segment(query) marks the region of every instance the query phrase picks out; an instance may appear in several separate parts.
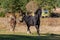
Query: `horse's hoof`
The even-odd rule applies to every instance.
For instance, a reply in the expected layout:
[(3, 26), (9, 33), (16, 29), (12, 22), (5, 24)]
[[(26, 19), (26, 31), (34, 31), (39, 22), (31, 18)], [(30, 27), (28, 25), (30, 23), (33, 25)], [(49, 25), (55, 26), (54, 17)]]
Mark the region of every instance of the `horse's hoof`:
[(38, 33), (38, 36), (40, 36), (40, 33)]
[(27, 34), (31, 34), (32, 33), (28, 31)]
[(12, 29), (9, 30), (12, 31)]

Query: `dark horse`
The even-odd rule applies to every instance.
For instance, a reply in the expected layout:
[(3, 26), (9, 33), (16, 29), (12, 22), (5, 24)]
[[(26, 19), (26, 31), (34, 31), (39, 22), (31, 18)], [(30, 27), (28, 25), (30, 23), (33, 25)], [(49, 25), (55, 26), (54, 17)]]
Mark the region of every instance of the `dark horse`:
[(37, 30), (37, 34), (40, 35), (39, 31), (40, 23), (40, 17), (42, 13), (42, 11), (41, 8), (37, 9), (35, 13), (34, 12), (35, 16), (27, 15), (24, 14), (23, 19), (27, 25), (27, 29), (28, 33), (31, 33), (30, 28), (30, 26), (35, 26), (36, 30)]

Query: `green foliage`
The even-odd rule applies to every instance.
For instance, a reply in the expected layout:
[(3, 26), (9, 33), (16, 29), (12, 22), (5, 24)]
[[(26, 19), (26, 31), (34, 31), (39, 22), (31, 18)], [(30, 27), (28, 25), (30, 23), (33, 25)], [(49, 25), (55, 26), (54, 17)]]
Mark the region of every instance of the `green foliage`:
[(56, 0), (36, 0), (39, 5), (40, 6), (44, 8), (44, 7), (48, 9), (50, 9), (57, 5), (56, 2)]
[[(25, 9), (26, 4), (31, 0), (0, 0), (0, 7), (4, 8), (6, 12), (7, 11), (11, 11), (14, 12), (20, 10), (20, 9), (24, 11), (26, 11), (26, 7)], [(34, 0), (32, 1), (36, 1), (39, 5), (40, 6), (43, 8), (45, 8), (49, 10), (53, 8), (53, 7), (58, 5), (59, 6), (60, 6), (59, 2), (60, 4), (60, 0)]]
[[(25, 9), (26, 4), (31, 0), (0, 0), (0, 6), (6, 9), (7, 10), (14, 10), (15, 11), (20, 10), (21, 7), (22, 10), (26, 10)], [(48, 8), (53, 8), (53, 6), (60, 5), (59, 2), (59, 0), (33, 0), (35, 1), (40, 5), (38, 6), (44, 7), (50, 9)]]
[(28, 0), (1, 0), (0, 3), (1, 5), (0, 6), (5, 9), (7, 10), (5, 11), (9, 11), (9, 10), (14, 12), (20, 10), (20, 9), (25, 10), (25, 6), (28, 2)]
[(5, 13), (1, 12), (0, 13), (0, 17), (5, 17)]
[(59, 8), (60, 6), (60, 0), (57, 0), (57, 3), (56, 3)]

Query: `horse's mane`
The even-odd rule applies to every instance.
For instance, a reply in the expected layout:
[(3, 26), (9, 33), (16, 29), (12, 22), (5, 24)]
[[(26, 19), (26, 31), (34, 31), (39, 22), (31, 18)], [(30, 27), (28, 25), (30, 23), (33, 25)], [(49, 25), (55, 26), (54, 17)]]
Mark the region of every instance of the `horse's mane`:
[(35, 13), (36, 15), (38, 12), (38, 11), (42, 12), (41, 8), (38, 8)]

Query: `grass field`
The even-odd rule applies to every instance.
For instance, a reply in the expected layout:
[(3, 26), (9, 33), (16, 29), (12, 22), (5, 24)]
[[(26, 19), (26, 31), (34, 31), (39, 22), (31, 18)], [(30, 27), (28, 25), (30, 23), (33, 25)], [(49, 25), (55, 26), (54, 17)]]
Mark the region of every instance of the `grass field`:
[[(1, 23), (2, 26), (0, 26), (0, 40), (60, 40), (60, 33), (59, 32), (60, 32), (60, 31), (59, 31), (60, 29), (59, 28), (60, 28), (60, 22), (58, 21), (59, 19), (56, 20), (56, 19), (51, 19), (51, 20), (46, 18), (46, 19), (42, 19), (42, 22), (41, 25), (45, 25), (44, 27), (41, 26), (42, 31), (39, 32), (49, 32), (47, 34), (40, 34), (40, 36), (37, 35), (37, 33), (33, 33), (36, 32), (35, 28), (32, 27), (31, 30), (33, 34), (26, 34), (26, 26), (22, 24), (22, 25), (19, 24), (19, 26), (16, 27), (16, 30), (14, 30), (19, 32), (10, 32), (9, 29), (7, 29), (6, 27), (3, 27), (4, 25), (2, 24), (6, 22)], [(57, 33), (57, 34), (49, 34), (51, 32), (51, 33)], [(47, 28), (46, 25), (48, 25)], [(59, 25), (59, 26), (56, 26), (56, 25)], [(55, 31), (55, 28), (56, 28), (56, 31)], [(21, 32), (24, 32), (24, 33), (21, 33)], [(47, 21), (50, 20), (49, 22)], [(45, 21), (45, 20), (47, 20)], [(55, 25), (55, 24), (57, 24)], [(17, 30), (17, 29), (19, 29)], [(55, 20), (55, 21), (54, 21)], [(47, 22), (47, 23), (46, 22)], [(51, 22), (51, 23), (50, 22)], [(43, 23), (44, 23), (44, 24)], [(50, 24), (49, 23), (50, 23)], [(54, 24), (54, 25), (53, 24)], [(50, 26), (49, 25), (50, 25)], [(49, 27), (48, 26), (49, 26)], [(8, 27), (9, 28), (9, 27)], [(23, 30), (23, 31), (22, 31)], [(58, 33), (59, 33), (59, 34)]]
[(42, 34), (39, 36), (38, 37), (36, 33), (31, 34), (21, 33), (14, 33), (10, 32), (12, 33), (5, 33), (1, 34), (0, 32), (0, 40), (60, 40), (60, 35), (56, 34)]
[(0, 40), (40, 40), (38, 38), (34, 36), (30, 36), (20, 35), (0, 35)]

